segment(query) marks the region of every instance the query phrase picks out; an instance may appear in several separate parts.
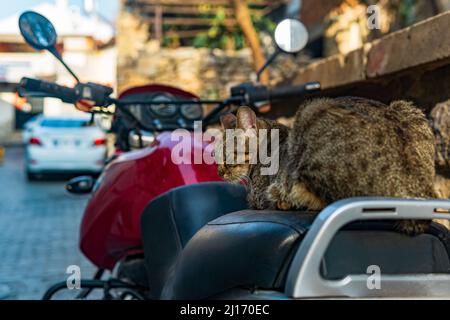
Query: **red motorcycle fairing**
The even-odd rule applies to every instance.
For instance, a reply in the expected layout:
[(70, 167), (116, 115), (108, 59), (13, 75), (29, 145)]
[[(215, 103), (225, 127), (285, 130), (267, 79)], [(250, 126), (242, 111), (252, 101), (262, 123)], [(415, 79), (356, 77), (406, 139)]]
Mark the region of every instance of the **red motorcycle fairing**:
[(189, 92), (175, 87), (158, 84), (154, 84), (150, 85), (137, 87), (132, 87), (124, 91), (119, 97), (120, 100), (128, 96), (145, 93), (160, 92), (166, 92), (178, 96), (188, 99), (192, 98), (195, 99), (199, 99), (199, 97)]
[[(100, 178), (99, 185), (93, 194), (87, 206), (82, 220), (80, 232), (80, 249), (90, 261), (100, 268), (112, 270), (118, 261), (128, 255), (143, 252), (142, 247), (140, 223), (141, 214), (148, 203), (158, 196), (174, 188), (186, 185), (221, 180), (217, 173), (217, 166), (213, 164), (175, 164), (172, 160), (172, 151), (177, 145), (191, 153), (190, 158), (196, 152), (203, 153), (208, 144), (192, 133), (185, 132), (184, 137), (181, 141), (172, 141), (171, 132), (164, 132), (157, 137), (154, 146), (140, 150), (121, 154), (106, 167)], [(191, 94), (178, 89), (164, 86), (147, 86), (129, 89), (122, 96), (151, 91), (164, 91), (187, 96), (196, 97)]]

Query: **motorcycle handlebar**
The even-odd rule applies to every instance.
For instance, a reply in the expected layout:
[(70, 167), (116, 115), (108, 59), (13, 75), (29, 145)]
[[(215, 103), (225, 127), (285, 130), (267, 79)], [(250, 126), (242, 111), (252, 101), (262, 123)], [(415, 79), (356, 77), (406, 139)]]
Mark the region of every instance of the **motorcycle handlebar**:
[(300, 95), (313, 93), (318, 92), (321, 88), (321, 84), (318, 82), (309, 82), (302, 85), (296, 86), (287, 86), (276, 88), (272, 90), (270, 90), (270, 96), (271, 100), (286, 98), (295, 97)]
[[(19, 95), (24, 96), (36, 94), (41, 96), (58, 98), (67, 103), (74, 104), (82, 99), (94, 101), (96, 106), (104, 107), (114, 103), (118, 106), (129, 104), (140, 104), (144, 105), (155, 104), (164, 104), (164, 102), (158, 101), (123, 101), (111, 98), (110, 97), (113, 91), (112, 88), (92, 83), (78, 83), (75, 88), (71, 88), (54, 83), (36, 79), (27, 78), (23, 78), (20, 83)], [(225, 107), (231, 105), (245, 105), (257, 107), (258, 103), (269, 102), (276, 100), (301, 96), (319, 91), (321, 87), (320, 82), (309, 82), (302, 85), (296, 86), (285, 86), (272, 89), (266, 86), (249, 83), (237, 86), (231, 89), (231, 97), (225, 101), (202, 100), (176, 101), (177, 104), (190, 103), (197, 103), (202, 104), (217, 103), (220, 105), (204, 119), (213, 119)], [(176, 103), (172, 101), (171, 104)]]
[(55, 97), (61, 99), (63, 102), (73, 104), (78, 101), (78, 96), (75, 89), (60, 85), (51, 82), (35, 79), (27, 78), (23, 78), (20, 82), (20, 89), (24, 90), (27, 92), (32, 92), (41, 93), (46, 95), (50, 97)]
[(245, 91), (245, 87), (244, 86), (245, 95), (245, 99), (246, 103), (250, 105), (254, 105), (261, 102), (268, 102), (276, 100), (290, 98), (304, 95), (305, 94), (310, 94), (318, 91), (322, 88), (319, 82), (309, 82), (302, 85), (296, 86), (285, 86), (272, 89), (265, 86), (248, 86)]

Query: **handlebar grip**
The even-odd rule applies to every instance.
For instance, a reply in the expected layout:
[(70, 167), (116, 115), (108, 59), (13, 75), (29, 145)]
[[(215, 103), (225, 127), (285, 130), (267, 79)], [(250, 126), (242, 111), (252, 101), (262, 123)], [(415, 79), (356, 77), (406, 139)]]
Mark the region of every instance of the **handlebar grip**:
[(78, 101), (78, 97), (75, 89), (64, 86), (59, 85), (55, 83), (29, 78), (23, 78), (20, 82), (20, 88), (26, 91), (31, 92), (36, 92), (48, 95), (48, 97), (54, 97), (59, 99), (66, 103), (74, 104)]
[(266, 86), (253, 86), (249, 85), (245, 87), (246, 86), (236, 87), (241, 90), (235, 90), (235, 94), (244, 96), (244, 102), (250, 105), (254, 105), (261, 102), (265, 102), (299, 96), (314, 93), (321, 90), (321, 84), (318, 82), (309, 82), (302, 85), (296, 86), (285, 86), (271, 89)]
[(269, 95), (271, 100), (299, 96), (304, 94), (313, 93), (320, 91), (322, 85), (318, 82), (309, 82), (302, 85), (296, 86), (286, 86), (277, 88), (270, 90)]

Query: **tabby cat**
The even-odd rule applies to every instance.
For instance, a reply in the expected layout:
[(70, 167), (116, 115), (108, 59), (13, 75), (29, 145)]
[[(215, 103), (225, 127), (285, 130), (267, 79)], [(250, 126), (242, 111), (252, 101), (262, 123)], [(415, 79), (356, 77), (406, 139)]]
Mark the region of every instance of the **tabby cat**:
[[(257, 118), (254, 112), (248, 107), (240, 107), (236, 116), (229, 114), (221, 118), (223, 129), (241, 129), (245, 132), (252, 131), (258, 135), (261, 129), (279, 130), (279, 171), (273, 175), (261, 175), (262, 164), (219, 164), (218, 173), (226, 180), (235, 182), (246, 180), (249, 188), (248, 201), (252, 209), (267, 209), (290, 210), (300, 209), (319, 210), (340, 199), (361, 196), (376, 196), (410, 198), (434, 198), (433, 182), (435, 177), (434, 156), (435, 152), (433, 133), (423, 113), (409, 102), (397, 101), (387, 105), (376, 101), (354, 97), (343, 97), (334, 99), (323, 98), (310, 101), (299, 107), (292, 129), (271, 120)], [(399, 224), (399, 229), (409, 234), (416, 234), (424, 231), (428, 223), (423, 221), (416, 222), (404, 221)], [(236, 150), (228, 150), (224, 142), (224, 154), (232, 152), (236, 157)]]

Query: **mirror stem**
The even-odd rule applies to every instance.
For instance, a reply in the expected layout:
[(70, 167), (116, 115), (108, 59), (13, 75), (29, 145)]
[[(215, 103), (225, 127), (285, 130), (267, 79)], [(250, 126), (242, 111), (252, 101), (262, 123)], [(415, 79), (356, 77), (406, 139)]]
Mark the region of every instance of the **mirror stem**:
[(66, 69), (73, 77), (76, 81), (78, 83), (80, 83), (80, 81), (76, 74), (73, 71), (64, 61), (61, 57), (60, 59), (58, 59)]
[(78, 83), (80, 83), (80, 81), (76, 74), (73, 71), (70, 67), (66, 64), (61, 55), (56, 48), (51, 48), (53, 49), (49, 50), (61, 63), (65, 68), (73, 77), (76, 81)]
[(272, 55), (268, 58), (262, 67), (258, 70), (256, 74), (257, 81), (259, 84), (262, 73), (267, 69), (267, 68), (277, 57), (280, 53), (281, 52), (279, 48), (276, 48), (276, 49)]

